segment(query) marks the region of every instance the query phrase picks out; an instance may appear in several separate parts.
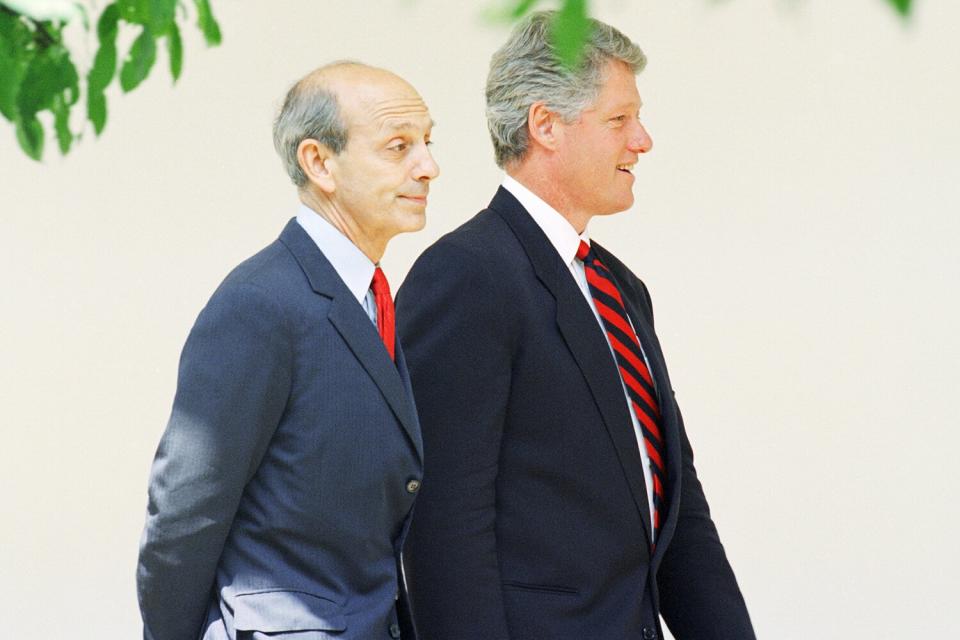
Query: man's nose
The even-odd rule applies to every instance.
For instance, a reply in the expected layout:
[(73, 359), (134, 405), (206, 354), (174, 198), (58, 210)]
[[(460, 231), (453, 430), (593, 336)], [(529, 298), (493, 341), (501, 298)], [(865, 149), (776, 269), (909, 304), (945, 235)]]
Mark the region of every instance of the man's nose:
[(428, 146), (423, 145), (422, 150), (415, 169), (415, 178), (419, 181), (424, 180), (428, 181), (434, 179), (439, 176), (440, 171), (439, 166), (433, 157)]
[(628, 150), (634, 153), (646, 153), (651, 150), (653, 144), (652, 139), (641, 122), (637, 119), (635, 131), (632, 134), (628, 143)]

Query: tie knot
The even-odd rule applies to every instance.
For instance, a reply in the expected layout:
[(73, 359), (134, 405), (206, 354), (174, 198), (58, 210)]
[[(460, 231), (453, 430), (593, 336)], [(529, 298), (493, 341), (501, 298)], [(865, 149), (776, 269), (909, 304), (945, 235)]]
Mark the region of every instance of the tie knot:
[(376, 266), (371, 285), (371, 288), (375, 295), (375, 296), (384, 295), (390, 298), (390, 288), (387, 280), (381, 268)]
[(586, 242), (581, 240), (576, 254), (577, 259), (586, 262), (587, 258), (591, 251), (591, 247)]

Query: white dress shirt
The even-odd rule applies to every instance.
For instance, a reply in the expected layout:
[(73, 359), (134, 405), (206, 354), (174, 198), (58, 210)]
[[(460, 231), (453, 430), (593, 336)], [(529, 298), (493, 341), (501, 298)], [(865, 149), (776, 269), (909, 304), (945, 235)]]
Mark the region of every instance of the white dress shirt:
[(370, 287), (376, 266), (355, 244), (317, 213), (305, 205), (301, 205), (296, 216), (297, 221), (314, 242), (330, 263), (356, 299), (361, 304), (373, 323), (377, 325), (377, 313), (374, 295)]
[[(581, 241), (591, 244), (586, 228), (582, 234), (578, 234), (571, 224), (557, 211), (535, 194), (509, 175), (505, 175), (502, 184), (523, 206), (547, 237), (566, 265), (592, 311), (606, 340), (606, 332), (590, 292), (583, 263), (575, 258)], [(650, 459), (645, 447), (640, 424), (635, 413), (626, 388), (621, 377), (621, 384), (643, 463), (643, 471), (647, 494), (651, 524), (654, 520), (653, 491), (653, 482)], [(615, 359), (613, 349), (610, 348), (611, 357)], [(649, 364), (644, 353), (645, 362), (649, 370)]]

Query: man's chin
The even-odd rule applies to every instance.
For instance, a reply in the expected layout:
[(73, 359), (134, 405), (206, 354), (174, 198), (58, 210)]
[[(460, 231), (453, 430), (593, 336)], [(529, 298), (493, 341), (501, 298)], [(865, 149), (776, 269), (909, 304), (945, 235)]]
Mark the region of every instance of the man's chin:
[(418, 214), (408, 214), (405, 216), (403, 225), (398, 231), (398, 233), (406, 233), (420, 231), (426, 226), (426, 210), (424, 206)]
[(630, 197), (630, 199), (617, 202), (610, 202), (609, 205), (593, 214), (599, 216), (613, 215), (627, 211), (634, 205), (634, 199)]

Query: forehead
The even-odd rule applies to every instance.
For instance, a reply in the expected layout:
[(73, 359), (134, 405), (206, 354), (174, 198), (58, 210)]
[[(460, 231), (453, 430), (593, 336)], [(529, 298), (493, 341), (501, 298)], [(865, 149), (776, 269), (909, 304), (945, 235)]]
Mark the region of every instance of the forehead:
[(612, 61), (607, 63), (603, 71), (601, 88), (593, 107), (597, 109), (639, 109), (642, 103), (636, 84), (636, 77), (631, 68), (623, 62), (617, 61)]
[(433, 125), (427, 106), (417, 92), (408, 84), (398, 78), (387, 78), (380, 81), (357, 84), (346, 91), (341, 101), (345, 117), (351, 129), (362, 129), (373, 133), (386, 132), (397, 129), (428, 129)]

